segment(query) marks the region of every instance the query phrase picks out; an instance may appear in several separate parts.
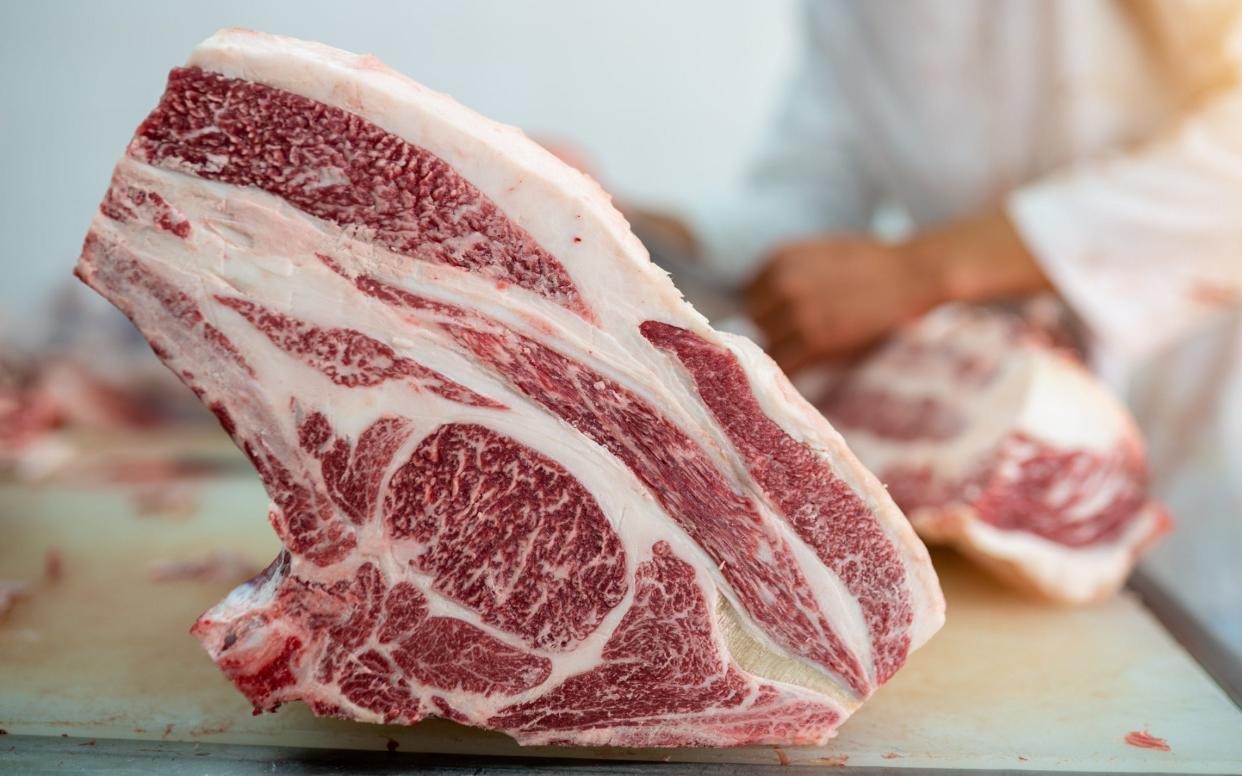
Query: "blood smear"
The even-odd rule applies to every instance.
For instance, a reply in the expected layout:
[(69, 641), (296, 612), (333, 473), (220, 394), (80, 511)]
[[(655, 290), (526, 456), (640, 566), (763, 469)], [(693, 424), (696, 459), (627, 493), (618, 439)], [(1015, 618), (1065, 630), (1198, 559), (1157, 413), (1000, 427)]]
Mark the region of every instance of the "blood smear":
[(1162, 751), (1172, 751), (1167, 740), (1153, 736), (1146, 730), (1141, 731), (1132, 731), (1126, 734), (1124, 741), (1130, 745), (1139, 748), (1152, 749)]

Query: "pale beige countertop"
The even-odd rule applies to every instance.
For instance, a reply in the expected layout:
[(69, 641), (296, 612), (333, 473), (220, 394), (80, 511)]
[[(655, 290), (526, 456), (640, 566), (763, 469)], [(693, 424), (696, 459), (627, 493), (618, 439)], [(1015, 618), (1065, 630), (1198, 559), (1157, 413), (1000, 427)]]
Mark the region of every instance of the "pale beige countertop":
[[(187, 631), (197, 615), (221, 598), (232, 584), (206, 581), (152, 582), (148, 566), (155, 560), (193, 560), (215, 549), (233, 550), (260, 567), (279, 549), (265, 518), (267, 502), (256, 476), (245, 474), (221, 437), (124, 438), (93, 445), (96, 462), (174, 453), (183, 459), (224, 461), (231, 472), (162, 485), (168, 513), (140, 516), (138, 506), (162, 503), (150, 485), (2, 484), (0, 493), (0, 578), (30, 580), (33, 592), (0, 625), (0, 727), (17, 736), (29, 735), (370, 750), (383, 750), (394, 740), (401, 750), (526, 756), (635, 758), (687, 762), (836, 765), (890, 767), (1225, 773), (1242, 771), (1242, 713), (1131, 593), (1086, 609), (1058, 609), (1028, 601), (1000, 589), (949, 552), (934, 555), (948, 599), (948, 623), (824, 748), (683, 750), (520, 749), (509, 738), (434, 720), (405, 729), (314, 718), (300, 703), (256, 718)], [(1145, 730), (1169, 742), (1171, 753), (1137, 748), (1124, 742), (1128, 732)], [(64, 558), (62, 579), (44, 580), (44, 553), (53, 547)]]

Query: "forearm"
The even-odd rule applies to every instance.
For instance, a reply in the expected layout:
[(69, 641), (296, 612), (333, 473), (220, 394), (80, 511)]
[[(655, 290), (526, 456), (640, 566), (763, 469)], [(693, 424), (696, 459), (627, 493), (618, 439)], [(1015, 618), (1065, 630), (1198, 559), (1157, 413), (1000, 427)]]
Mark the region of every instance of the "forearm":
[(925, 277), (937, 302), (977, 302), (1026, 296), (1052, 288), (1050, 282), (1004, 211), (999, 208), (964, 220), (919, 233), (901, 245), (900, 249), (917, 273)]

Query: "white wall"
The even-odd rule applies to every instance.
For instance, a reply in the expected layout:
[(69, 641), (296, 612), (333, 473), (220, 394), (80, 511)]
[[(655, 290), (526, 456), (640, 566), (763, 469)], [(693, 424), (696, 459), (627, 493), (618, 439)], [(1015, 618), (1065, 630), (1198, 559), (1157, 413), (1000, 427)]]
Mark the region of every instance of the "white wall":
[(317, 40), (353, 51), (374, 53), (390, 65), (496, 119), (521, 126), (533, 134), (571, 139), (594, 157), (602, 183), (620, 196), (677, 206), (716, 200), (733, 186), (770, 113), (794, 54), (794, 0), (424, 0), (404, 2), (259, 2), (255, 0), (84, 2), (38, 0), (0, 4), (0, 147), (2, 155), (0, 202), (0, 320), (12, 324), (35, 312), (48, 291), (67, 276), (115, 162), (137, 124), (156, 103), (168, 69), (182, 62), (193, 45), (221, 26), (243, 26)]

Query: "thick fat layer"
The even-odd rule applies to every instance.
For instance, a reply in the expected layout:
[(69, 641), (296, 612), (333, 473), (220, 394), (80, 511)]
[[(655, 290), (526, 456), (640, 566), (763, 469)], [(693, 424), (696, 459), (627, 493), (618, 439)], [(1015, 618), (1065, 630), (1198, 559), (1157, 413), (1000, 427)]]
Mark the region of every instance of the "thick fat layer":
[[(1169, 528), (1162, 509), (1148, 501), (1146, 464), (1136, 430), (1120, 406), (1076, 362), (1023, 333), (1021, 327), (1003, 314), (946, 307), (910, 329), (836, 386), (825, 402), (825, 411), (844, 428), (862, 459), (878, 471), (891, 493), (926, 539), (955, 543), (995, 571), (1049, 597), (1078, 602), (1110, 593), (1123, 581), (1138, 551)], [(921, 417), (895, 408), (940, 407), (966, 420), (957, 433), (944, 435), (943, 413)], [(877, 393), (887, 397), (879, 403), (865, 400)]]
[[(511, 131), (494, 126), (378, 66), (328, 49), (244, 32), (224, 32), (196, 52), (194, 65), (174, 73), (162, 105), (143, 126), (120, 166), (80, 265), (80, 274), (125, 309), (253, 459), (273, 496), (272, 521), (290, 553), (279, 569), (205, 616), (196, 631), (234, 680), (263, 709), (292, 698), (305, 698), (316, 711), (364, 719), (414, 720), (427, 713), (510, 730), (525, 740), (671, 744), (821, 741), (847, 712), (824, 694), (764, 681), (736, 667), (715, 617), (717, 586), (745, 617), (749, 647), (784, 655), (839, 681), (846, 708), (884, 679), (939, 624), (942, 605), (922, 546), (900, 527), (900, 516), (825, 425), (799, 442), (830, 451), (849, 477), (835, 478), (828, 454), (814, 463), (827, 504), (854, 505), (846, 511), (873, 549), (845, 548), (882, 567), (898, 617), (878, 617), (850, 567), (817, 562), (825, 545), (809, 538), (806, 511), (771, 492), (775, 481), (759, 482), (753, 467), (781, 437), (724, 430), (691, 381), (685, 380), (639, 330), (644, 321), (668, 321), (709, 347), (716, 336), (648, 261), (599, 190)], [(622, 678), (650, 692), (583, 706), (582, 694)], [(751, 400), (775, 428), (803, 424), (802, 408)], [(637, 636), (657, 622), (697, 623), (681, 641)], [(748, 396), (753, 387), (743, 371), (732, 390)], [(669, 702), (657, 723), (655, 698)]]

